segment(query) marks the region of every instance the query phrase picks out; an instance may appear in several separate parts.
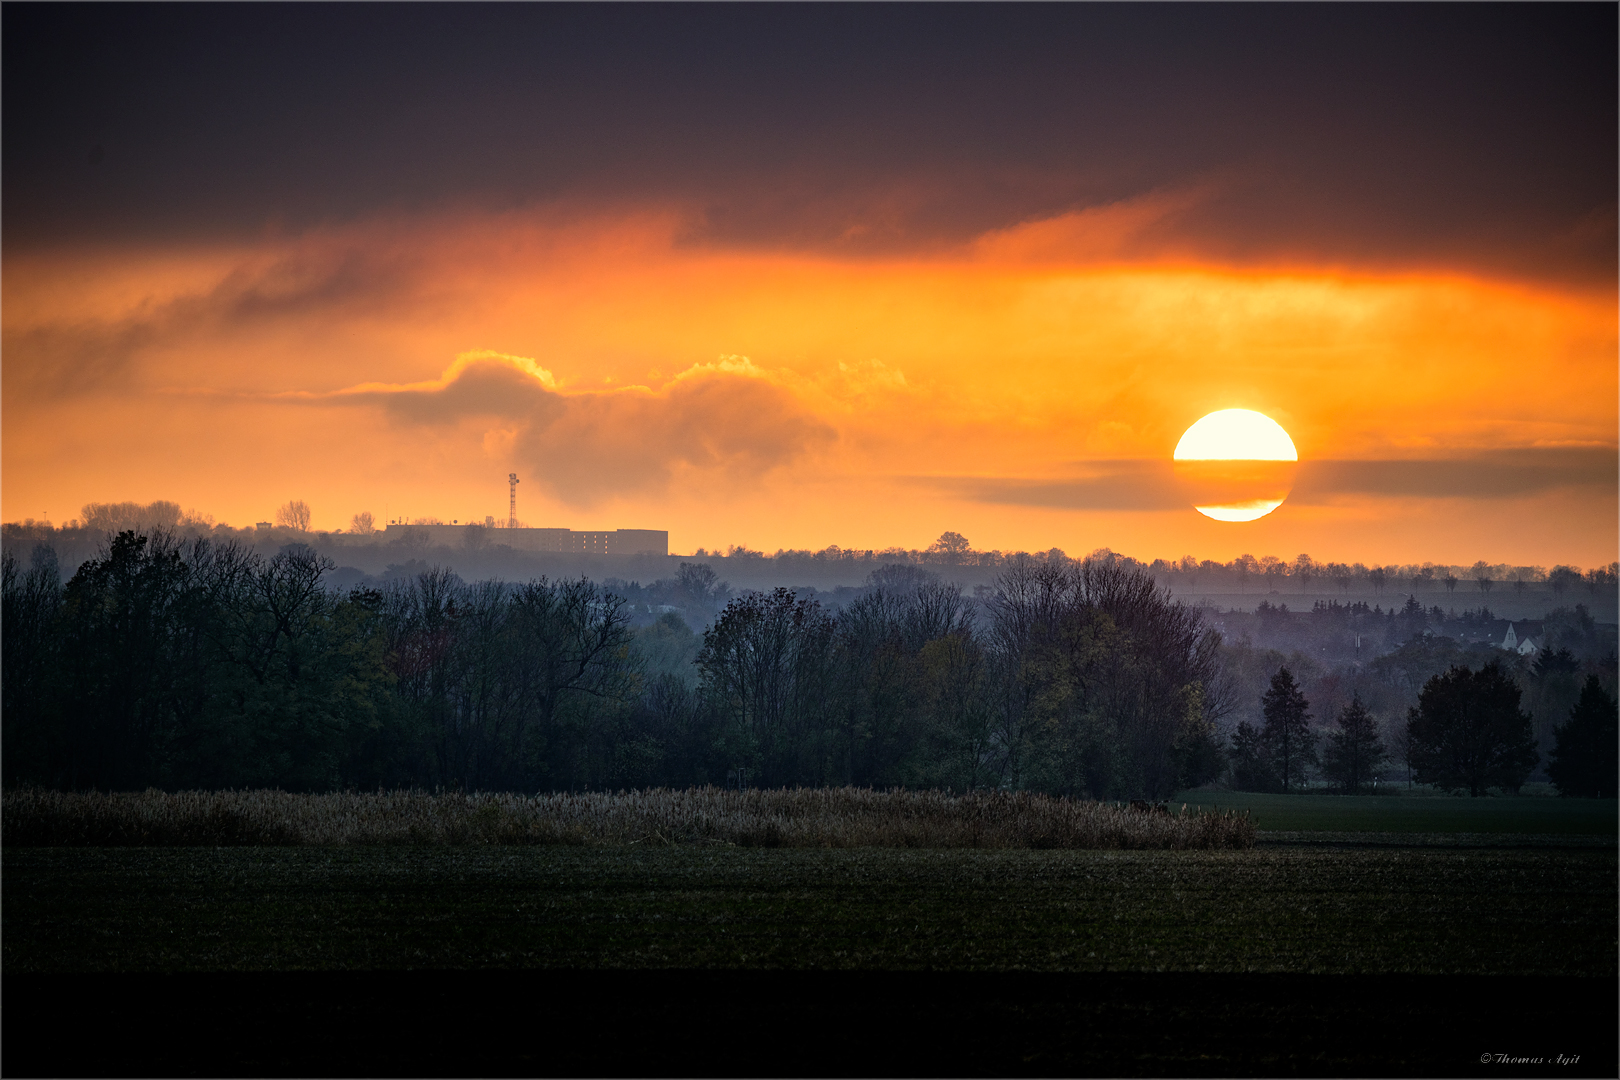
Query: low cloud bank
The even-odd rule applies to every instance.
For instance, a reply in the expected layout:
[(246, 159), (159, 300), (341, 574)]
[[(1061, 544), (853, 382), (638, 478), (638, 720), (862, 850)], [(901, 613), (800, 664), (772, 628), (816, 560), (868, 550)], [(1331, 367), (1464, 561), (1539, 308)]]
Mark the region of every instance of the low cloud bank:
[[(1325, 460), (1300, 462), (1298, 480), (1288, 499), (1297, 504), (1318, 504), (1349, 496), (1440, 499), (1515, 499), (1566, 489), (1612, 492), (1620, 481), (1620, 465), (1613, 447), (1493, 449), (1455, 458), (1390, 460)], [(1187, 504), (1169, 461), (1132, 459), (1080, 463), (1079, 475), (1056, 479), (1005, 477), (917, 477), (916, 482), (969, 501), (1008, 505), (1091, 510), (1180, 510)]]
[(398, 425), (444, 425), (489, 422), (485, 446), (502, 448), (521, 469), (565, 502), (584, 506), (607, 498), (666, 489), (678, 472), (718, 473), (731, 483), (747, 483), (836, 439), (833, 429), (816, 418), (789, 389), (775, 383), (745, 360), (697, 366), (656, 388), (642, 386), (586, 391), (559, 389), (551, 374), (525, 358), (480, 353), (460, 360), (439, 382), (409, 386), (368, 386), (303, 400), (377, 405)]

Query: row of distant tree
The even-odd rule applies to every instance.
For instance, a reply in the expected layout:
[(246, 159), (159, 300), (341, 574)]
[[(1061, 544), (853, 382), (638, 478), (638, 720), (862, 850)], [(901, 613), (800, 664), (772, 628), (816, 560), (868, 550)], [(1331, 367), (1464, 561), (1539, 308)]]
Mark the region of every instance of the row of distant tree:
[(1157, 560), (1148, 567), (1160, 579), (1189, 589), (1240, 590), (1257, 587), (1281, 591), (1286, 585), (1303, 592), (1335, 589), (1382, 592), (1386, 589), (1412, 593), (1455, 592), (1460, 588), (1487, 596), (1498, 585), (1521, 592), (1544, 584), (1557, 596), (1581, 586), (1594, 593), (1620, 585), (1620, 562), (1583, 571), (1579, 567), (1560, 565), (1548, 570), (1539, 566), (1515, 566), (1477, 562), (1469, 567), (1430, 564), (1370, 566), (1361, 563), (1317, 562), (1305, 553), (1290, 562), (1269, 555), (1257, 560), (1248, 554), (1223, 564), (1187, 556), (1176, 562)]
[[(1339, 711), (1325, 741), (1311, 723), (1310, 703), (1287, 668), (1278, 669), (1262, 699), (1263, 727), (1240, 721), (1232, 740), (1232, 784), (1242, 790), (1287, 792), (1301, 786), (1316, 772), (1347, 793), (1360, 793), (1379, 776), (1381, 766), (1397, 754), (1406, 762), (1413, 781), (1477, 797), (1493, 787), (1516, 792), (1537, 765), (1539, 756), (1529, 714), (1521, 710), (1521, 688), (1499, 663), (1490, 662), (1476, 670), (1457, 665), (1427, 680), (1397, 735), (1398, 746), (1387, 746), (1376, 720), (1357, 695)], [(1563, 796), (1614, 798), (1620, 767), (1619, 706), (1591, 674), (1566, 719), (1557, 729), (1546, 771)]]
[[(1594, 593), (1620, 587), (1620, 562), (1585, 570), (1575, 566), (1516, 566), (1479, 561), (1472, 565), (1398, 564), (1368, 566), (1362, 563), (1320, 562), (1303, 553), (1291, 561), (1270, 555), (1257, 558), (1247, 553), (1225, 563), (1185, 556), (1178, 560), (1157, 559), (1145, 562), (1104, 549), (1094, 550), (1088, 558), (1143, 569), (1158, 581), (1195, 592), (1199, 590), (1233, 592), (1282, 590), (1364, 592), (1402, 591), (1455, 593), (1459, 589), (1488, 594), (1499, 585), (1519, 592), (1544, 585), (1557, 595), (1583, 587)], [(781, 549), (771, 555), (736, 545), (712, 554), (729, 558), (771, 559), (785, 570), (800, 566), (876, 560), (938, 566), (1004, 566), (1026, 553), (974, 550), (962, 535), (949, 531), (927, 549), (854, 549), (832, 546), (818, 551)], [(1057, 560), (1068, 558), (1060, 549), (1039, 553), (1039, 557)], [(700, 549), (698, 558), (710, 554)]]
[[(1159, 582), (1192, 592), (1303, 591), (1454, 593), (1460, 590), (1487, 595), (1498, 587), (1519, 592), (1544, 587), (1557, 596), (1583, 589), (1594, 594), (1620, 588), (1620, 562), (1586, 569), (1569, 565), (1542, 567), (1477, 562), (1469, 566), (1427, 563), (1376, 565), (1317, 561), (1305, 553), (1290, 561), (1274, 556), (1241, 555), (1225, 563), (1185, 556), (1178, 560), (1141, 561), (1104, 549), (1093, 552), (1088, 558), (1143, 569)], [(1032, 557), (1030, 553), (976, 550), (964, 535), (949, 530), (925, 549), (863, 549), (832, 546), (818, 550), (780, 549), (771, 555), (739, 544), (712, 552), (699, 548), (693, 558), (769, 559), (785, 574), (831, 564), (858, 563), (1001, 568)], [(196, 534), (229, 529), (196, 510), (183, 511), (177, 502), (159, 501), (151, 503), (90, 503), (63, 528), (107, 535), (122, 531)], [(275, 512), (271, 526), (297, 533), (310, 532), (313, 511), (304, 500), (290, 500)], [(348, 529), (320, 534), (370, 537), (380, 527), (369, 510), (353, 515)], [(49, 532), (47, 524), (30, 519), (7, 527), (22, 533)], [(1068, 562), (1068, 555), (1056, 548), (1033, 555), (1038, 559)], [(411, 518), (413, 524), (439, 524), (439, 518)]]

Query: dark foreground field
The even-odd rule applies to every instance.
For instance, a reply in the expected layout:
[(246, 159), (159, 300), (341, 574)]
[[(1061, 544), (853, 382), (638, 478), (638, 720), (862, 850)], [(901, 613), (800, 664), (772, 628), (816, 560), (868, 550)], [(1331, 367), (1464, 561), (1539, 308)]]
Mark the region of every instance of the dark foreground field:
[(1270, 1076), (1417, 1077), (1614, 1076), (1616, 995), (1614, 979), (1364, 976), (766, 972), (658, 971), (633, 973), (287, 973), (76, 977), (6, 975), (6, 1076)]
[[(1615, 1075), (1617, 862), (1613, 848), (1263, 849), (1244, 852), (675, 849), (486, 848), (8, 849), (4, 855), (5, 1074), (1012, 1074)], [(55, 1037), (62, 1016), (72, 1017), (72, 1038)]]
[(1263, 832), (1325, 832), (1542, 836), (1605, 836), (1613, 840), (1618, 836), (1620, 805), (1617, 800), (1544, 797), (1492, 797), (1476, 798), (1394, 794), (1347, 796), (1315, 793), (1290, 795), (1196, 790), (1176, 794), (1174, 804), (1205, 810), (1232, 810), (1247, 813)]

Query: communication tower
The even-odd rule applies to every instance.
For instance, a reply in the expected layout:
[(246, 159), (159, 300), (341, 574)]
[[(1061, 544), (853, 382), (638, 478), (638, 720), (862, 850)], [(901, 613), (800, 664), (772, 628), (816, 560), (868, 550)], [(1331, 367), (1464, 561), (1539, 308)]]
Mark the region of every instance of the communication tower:
[(509, 484), (510, 494), (508, 528), (517, 528), (516, 505), (516, 490), (519, 480), (515, 472), (509, 474)]

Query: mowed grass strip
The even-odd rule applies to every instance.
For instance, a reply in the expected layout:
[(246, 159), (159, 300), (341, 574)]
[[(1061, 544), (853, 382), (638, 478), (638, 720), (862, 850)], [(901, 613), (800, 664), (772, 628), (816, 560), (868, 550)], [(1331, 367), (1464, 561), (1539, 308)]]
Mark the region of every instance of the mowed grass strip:
[(8, 849), (4, 853), (3, 959), (7, 972), (595, 968), (1132, 971), (1354, 973), (1615, 975), (1617, 856), (1605, 850), (1257, 850), (1230, 852), (811, 849), (408, 848)]
[(1320, 794), (1270, 794), (1235, 792), (1186, 791), (1172, 800), (1178, 811), (1183, 802), (1191, 810), (1247, 812), (1260, 832), (1295, 831), (1372, 833), (1492, 833), (1534, 835), (1588, 835), (1620, 838), (1620, 804), (1614, 799), (1569, 799), (1546, 797), (1347, 796)]

